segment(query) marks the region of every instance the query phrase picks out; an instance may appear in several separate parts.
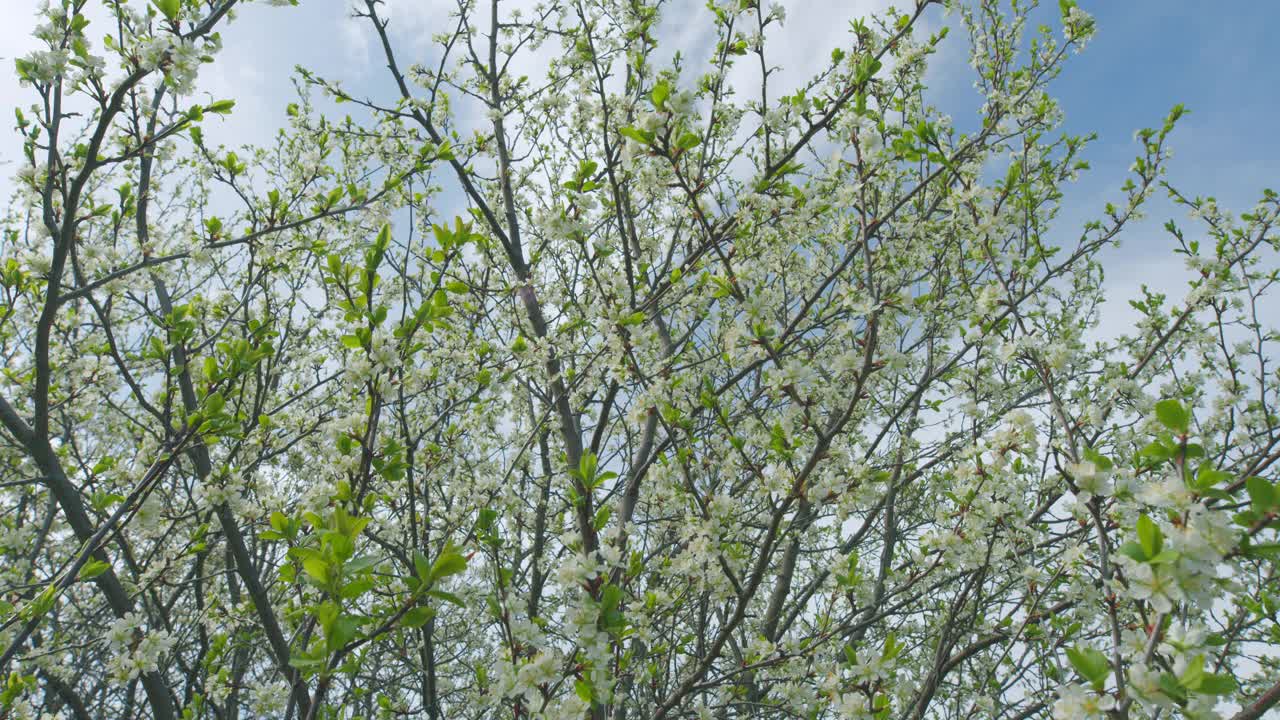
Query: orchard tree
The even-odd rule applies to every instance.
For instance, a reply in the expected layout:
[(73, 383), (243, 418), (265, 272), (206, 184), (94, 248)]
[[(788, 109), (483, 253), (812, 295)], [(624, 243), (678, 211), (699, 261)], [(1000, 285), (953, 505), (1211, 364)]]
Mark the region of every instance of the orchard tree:
[[(766, 0), (713, 0), (692, 21), (711, 39), (706, 59), (672, 54), (660, 32), (665, 3), (634, 0), (455, 1), (429, 52), (403, 46), (381, 0), (347, 4), (385, 66), (384, 92), (301, 70), (286, 124), (269, 147), (223, 147), (201, 131), (235, 103), (197, 98), (198, 73), (236, 29), (237, 0), (53, 0), (38, 18), (39, 49), (15, 62), (29, 94), (16, 119), (24, 153), (0, 240), (0, 672), (0, 716), (19, 718), (475, 718), (613, 720), (696, 718), (1260, 718), (1280, 702), (1280, 518), (1277, 336), (1266, 320), (1278, 274), (1280, 200), (1271, 190), (1239, 216), (1163, 182), (1179, 107), (1136, 137), (1136, 160), (1096, 219), (1077, 227), (1058, 219), (1065, 187), (1087, 170), (1088, 138), (1061, 132), (1062, 111), (1045, 89), (1096, 29), (1075, 2), (926, 1), (859, 19), (810, 80), (786, 87), (769, 45), (786, 13)], [(1152, 277), (1131, 330), (1107, 336), (1101, 256), (1159, 193), (1191, 215), (1164, 227), (1194, 279), (1185, 287)], [(980, 113), (954, 121), (928, 102), (926, 64), (942, 47), (968, 53)]]

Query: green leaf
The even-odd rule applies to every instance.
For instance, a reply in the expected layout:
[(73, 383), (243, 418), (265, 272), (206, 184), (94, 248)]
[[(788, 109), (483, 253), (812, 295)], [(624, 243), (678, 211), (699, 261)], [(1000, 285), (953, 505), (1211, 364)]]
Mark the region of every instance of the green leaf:
[(345, 646), (358, 636), (360, 623), (356, 616), (342, 615), (333, 622), (326, 637), (326, 647), (331, 652), (335, 652)]
[(1263, 543), (1259, 544), (1251, 544), (1242, 546), (1242, 554), (1246, 557), (1252, 559), (1280, 559), (1280, 543)]
[(650, 96), (655, 108), (660, 110), (665, 108), (665, 102), (670, 95), (672, 90), (670, 83), (665, 80), (656, 83), (651, 92)]
[(1226, 674), (1210, 674), (1206, 673), (1202, 678), (1196, 691), (1201, 694), (1220, 696), (1223, 695), (1228, 695), (1236, 691), (1237, 684), (1234, 678)]
[(104, 573), (112, 567), (108, 562), (90, 559), (86, 564), (82, 566), (77, 576), (79, 580), (88, 580), (98, 576)]
[(340, 594), (345, 599), (354, 599), (359, 597), (374, 587), (376, 583), (373, 579), (365, 579), (355, 580), (346, 584), (342, 589)]
[(856, 84), (863, 85), (869, 81), (882, 66), (881, 61), (871, 56), (866, 56), (859, 61), (856, 71)]
[(578, 475), (587, 486), (591, 486), (595, 478), (598, 465), (598, 459), (596, 455), (589, 451), (585, 451), (579, 461)]
[(420, 578), (428, 578), (430, 575), (430, 563), (427, 557), (421, 551), (415, 551), (413, 555), (413, 560), (415, 571)]
[(378, 560), (376, 557), (368, 556), (360, 556), (353, 559), (346, 563), (345, 568), (349, 573), (359, 573), (377, 566)]
[(216, 101), (205, 108), (206, 112), (214, 113), (224, 115), (229, 114), (233, 109), (236, 104), (234, 100), (227, 99)]
[(1261, 477), (1253, 476), (1246, 479), (1246, 489), (1250, 498), (1252, 511), (1259, 513), (1268, 512), (1277, 502), (1275, 487), (1270, 483)]
[(882, 653), (882, 660), (886, 661), (891, 661), (899, 655), (904, 647), (903, 645), (898, 643), (895, 634), (891, 632), (886, 635), (884, 646)]
[(621, 135), (638, 143), (639, 144), (647, 146), (652, 144), (654, 136), (652, 132), (633, 127), (623, 127), (618, 130)]
[(1109, 458), (1102, 455), (1093, 448), (1085, 448), (1083, 452), (1084, 458), (1094, 463), (1100, 471), (1110, 471), (1114, 466), (1113, 461)]
[(1231, 477), (1230, 473), (1211, 467), (1208, 463), (1204, 463), (1198, 469), (1195, 479), (1194, 486), (1196, 490), (1202, 492), (1222, 483)]
[(619, 607), (623, 599), (624, 595), (622, 588), (616, 585), (610, 584), (605, 586), (601, 592), (601, 598), (600, 603), (602, 608), (606, 610), (611, 610)]
[(1163, 544), (1163, 538), (1159, 527), (1147, 515), (1142, 514), (1137, 521), (1137, 532), (1141, 546), (1147, 558), (1153, 558), (1160, 554)]
[(1138, 562), (1145, 562), (1149, 559), (1141, 545), (1131, 542), (1127, 542), (1119, 547), (1118, 552)]
[(411, 609), (405, 613), (401, 620), (401, 624), (410, 629), (422, 627), (435, 615), (435, 611), (431, 608), (427, 606), (419, 606)]
[(170, 21), (176, 20), (179, 14), (181, 7), (181, 0), (152, 0), (152, 3), (160, 13)]
[(702, 140), (700, 136), (692, 132), (685, 132), (676, 140), (675, 147), (680, 150), (685, 151), (691, 149), (701, 144)]
[(308, 654), (302, 653), (296, 653), (290, 656), (289, 663), (292, 666), (300, 670), (310, 670), (322, 667), (325, 663), (325, 658), (321, 657), (313, 657)]
[(269, 519), (271, 527), (278, 532), (282, 533), (286, 532), (290, 525), (289, 518), (279, 511), (273, 511)]
[(303, 565), (304, 571), (311, 577), (321, 584), (327, 582), (329, 577), (329, 564), (321, 557), (317, 555), (303, 559)]
[(465, 601), (459, 596), (449, 592), (438, 590), (431, 590), (426, 593), (432, 597), (451, 603), (459, 607), (463, 608), (467, 607)]
[(20, 612), (20, 616), (27, 621), (37, 620), (52, 610), (56, 603), (58, 596), (58, 588), (56, 584), (50, 584), (40, 593), (25, 605)]
[(606, 525), (612, 513), (611, 508), (607, 505), (601, 505), (596, 512), (593, 521), (593, 527), (598, 531), (602, 530)]
[(1197, 655), (1188, 662), (1182, 674), (1179, 678), (1179, 684), (1183, 687), (1189, 690), (1194, 691), (1198, 689), (1205, 676), (1204, 667), (1204, 661), (1205, 659), (1203, 655)]
[(1185, 700), (1186, 696), (1185, 691), (1178, 682), (1177, 678), (1170, 673), (1161, 673), (1159, 680), (1159, 686), (1164, 693), (1176, 701), (1180, 701)]
[(1066, 650), (1067, 658), (1080, 677), (1088, 682), (1096, 689), (1101, 689), (1104, 685), (1110, 666), (1104, 654), (1090, 647), (1077, 646)]
[(454, 550), (446, 549), (437, 557), (430, 570), (429, 576), (432, 581), (462, 572), (467, 568), (467, 559)]
[(1169, 429), (1183, 435), (1188, 433), (1191, 417), (1189, 412), (1179, 401), (1172, 399), (1166, 399), (1156, 403), (1155, 408), (1156, 416), (1159, 422)]

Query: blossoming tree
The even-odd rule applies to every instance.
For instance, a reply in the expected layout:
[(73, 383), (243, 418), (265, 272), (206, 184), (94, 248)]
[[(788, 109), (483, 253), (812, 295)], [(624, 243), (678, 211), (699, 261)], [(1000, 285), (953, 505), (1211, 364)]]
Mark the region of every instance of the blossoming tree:
[[(0, 716), (54, 718), (912, 718), (1260, 718), (1280, 701), (1278, 391), (1267, 305), (1277, 274), (1276, 194), (1237, 216), (1161, 182), (1179, 109), (1137, 137), (1137, 159), (1110, 203), (1083, 228), (1055, 222), (1064, 186), (1084, 171), (1088, 138), (1065, 135), (1047, 86), (1094, 31), (1093, 19), (1065, 0), (1057, 27), (1030, 28), (1031, 3), (924, 1), (876, 18), (858, 18), (818, 75), (784, 88), (767, 48), (784, 10), (761, 0), (712, 0), (704, 17), (713, 48), (705, 61), (669, 55), (660, 41), (661, 3), (642, 0), (547, 0), (529, 8), (459, 0), (426, 66), (398, 44), (380, 0), (358, 0), (354, 13), (386, 62), (388, 95), (306, 72), (273, 147), (229, 149), (206, 141), (201, 126), (234, 104), (191, 100), (201, 66), (215, 60), (238, 0), (55, 0), (34, 32), (44, 47), (16, 61), (31, 100), (16, 115), (25, 153), (0, 240), (0, 670)], [(1167, 192), (1193, 219), (1165, 227), (1195, 280), (1145, 290), (1131, 331), (1104, 338), (1101, 250), (1117, 242), (1153, 193)], [(958, 126), (928, 103), (923, 73), (948, 27), (966, 33), (981, 111)], [(320, 98), (360, 109), (338, 122), (318, 111)]]

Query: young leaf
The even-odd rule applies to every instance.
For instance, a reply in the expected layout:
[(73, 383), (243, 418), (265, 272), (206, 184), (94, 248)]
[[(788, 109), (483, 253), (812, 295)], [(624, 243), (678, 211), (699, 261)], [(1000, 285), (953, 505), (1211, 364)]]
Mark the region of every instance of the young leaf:
[(1237, 689), (1237, 684), (1234, 678), (1227, 674), (1218, 673), (1212, 674), (1206, 673), (1202, 677), (1195, 691), (1200, 694), (1219, 696), (1232, 694)]
[(455, 594), (444, 591), (436, 590), (431, 590), (426, 593), (432, 597), (451, 603), (459, 607), (465, 608), (466, 604), (461, 597)]
[(1146, 514), (1139, 516), (1137, 523), (1137, 532), (1141, 546), (1147, 558), (1155, 558), (1160, 552), (1163, 545), (1163, 538), (1160, 528)]
[(177, 19), (181, 8), (181, 0), (152, 0), (152, 3), (161, 14), (168, 20), (173, 21)]
[(1246, 479), (1246, 489), (1250, 498), (1252, 511), (1259, 513), (1265, 513), (1272, 509), (1277, 503), (1276, 490), (1273, 485), (1261, 477), (1253, 476)]
[(1156, 403), (1155, 408), (1157, 420), (1167, 428), (1182, 435), (1187, 434), (1190, 426), (1190, 414), (1187, 410), (1179, 401), (1172, 399), (1165, 399)]
[(677, 140), (675, 145), (678, 150), (685, 151), (693, 148), (699, 145), (702, 141), (700, 136), (692, 132), (684, 132)]
[(82, 566), (78, 574), (78, 580), (88, 580), (98, 576), (104, 573), (111, 568), (110, 564), (106, 562), (97, 560), (89, 560), (86, 564)]
[(646, 146), (652, 144), (654, 134), (650, 131), (646, 131), (633, 127), (623, 127), (619, 129), (619, 133), (623, 136), (634, 141), (638, 144)]
[(665, 102), (670, 95), (672, 89), (670, 84), (667, 80), (662, 80), (655, 84), (651, 92), (651, 99), (655, 108), (660, 110), (665, 109)]
[(326, 646), (329, 652), (335, 652), (350, 643), (359, 633), (359, 619), (350, 615), (341, 615), (331, 625), (326, 636)]
[(435, 614), (434, 610), (427, 606), (418, 606), (411, 609), (404, 614), (401, 619), (401, 624), (405, 627), (413, 629), (421, 627), (427, 623)]
[(466, 558), (454, 550), (445, 549), (436, 559), (432, 566), (428, 577), (433, 581), (464, 571), (467, 565)]
[(1090, 647), (1078, 646), (1066, 650), (1067, 657), (1079, 676), (1095, 688), (1100, 690), (1104, 685), (1110, 666), (1104, 654)]

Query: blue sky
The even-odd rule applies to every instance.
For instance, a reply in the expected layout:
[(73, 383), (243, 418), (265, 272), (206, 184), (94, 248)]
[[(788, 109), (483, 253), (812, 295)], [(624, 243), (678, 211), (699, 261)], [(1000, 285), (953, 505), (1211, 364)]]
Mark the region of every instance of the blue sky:
[[(1080, 0), (1081, 7), (1098, 19), (1098, 32), (1084, 53), (1073, 57), (1053, 88), (1065, 108), (1068, 132), (1097, 132), (1100, 138), (1085, 154), (1095, 168), (1067, 193), (1062, 230), (1095, 216), (1107, 200), (1115, 200), (1135, 151), (1134, 130), (1157, 124), (1172, 105), (1183, 102), (1191, 111), (1173, 137), (1174, 156), (1169, 179), (1190, 194), (1215, 195), (1223, 206), (1240, 213), (1253, 204), (1263, 186), (1279, 187), (1280, 144), (1271, 128), (1280, 125), (1280, 82), (1273, 73), (1280, 64), (1280, 52), (1267, 36), (1280, 26), (1280, 2), (1269, 0)], [(212, 141), (266, 143), (283, 120), (285, 105), (292, 99), (291, 70), (298, 63), (345, 82), (347, 89), (385, 98), (393, 95), (367, 23), (350, 19), (351, 0), (303, 0), (298, 8), (275, 8), (257, 4), (242, 7), (239, 19), (224, 30), (225, 53), (201, 77), (200, 94), (217, 98), (234, 97), (238, 104), (233, 118), (205, 133)], [(787, 25), (771, 39), (770, 60), (785, 67), (781, 84), (798, 82), (824, 63), (832, 48), (847, 43), (847, 18), (883, 9), (890, 0), (787, 0)], [(1155, 202), (1147, 220), (1129, 229), (1119, 250), (1108, 252), (1109, 283), (1120, 297), (1133, 296), (1142, 277), (1175, 278), (1184, 275), (1160, 226), (1170, 216), (1182, 221), (1186, 215), (1166, 202)], [(961, 32), (949, 38), (931, 73), (936, 102), (962, 126), (976, 104)], [(427, 60), (431, 34), (441, 29), (450, 3), (439, 0), (388, 0), (393, 33), (406, 59)], [(704, 0), (672, 0), (664, 14), (663, 41), (694, 59), (708, 52)], [(0, 55), (6, 64), (31, 47), (30, 31), (36, 0), (3, 0), (9, 21), (0, 26)], [(13, 105), (31, 103), (31, 91), (19, 89), (10, 72), (0, 75), (0, 114), (11, 119)], [(16, 160), (19, 148), (13, 133), (0, 133), (0, 161)], [(1042, 17), (1053, 21), (1058, 3), (1046, 0)], [(935, 27), (946, 20), (935, 9), (928, 22)], [(1112, 304), (1123, 322), (1126, 302)], [(16, 166), (0, 165), (0, 175), (7, 176)]]
[[(1267, 37), (1280, 25), (1280, 3), (1272, 0), (1081, 0), (1080, 5), (1098, 19), (1099, 31), (1084, 53), (1073, 57), (1054, 87), (1066, 110), (1068, 131), (1096, 131), (1101, 136), (1089, 154), (1098, 172), (1084, 184), (1091, 185), (1127, 168), (1133, 152), (1133, 130), (1156, 123), (1170, 106), (1180, 101), (1193, 111), (1175, 136), (1174, 179), (1196, 191), (1216, 194), (1230, 207), (1249, 203), (1280, 167), (1280, 143), (1270, 131), (1280, 117), (1280, 48)], [(249, 4), (223, 33), (226, 49), (216, 65), (206, 70), (200, 87), (218, 96), (232, 95), (240, 102), (236, 118), (227, 125), (226, 140), (265, 141), (280, 122), (291, 92), (289, 76), (297, 63), (346, 80), (349, 89), (370, 86), (376, 96), (390, 90), (366, 24), (350, 18), (351, 0), (301, 0), (300, 7), (283, 9)], [(799, 80), (825, 61), (831, 48), (844, 42), (848, 18), (893, 4), (885, 0), (787, 0), (788, 18), (771, 56), (786, 68), (784, 79)], [(428, 34), (439, 30), (449, 3), (444, 0), (391, 0), (390, 13), (402, 47), (428, 49)], [(694, 55), (706, 37), (695, 30), (707, 13), (701, 0), (673, 0), (665, 14), (667, 40)], [(953, 34), (934, 74), (935, 84), (949, 85), (942, 98), (968, 99), (951, 109), (959, 115), (972, 105), (968, 68), (963, 68), (963, 38)], [(0, 27), (0, 56), (6, 64), (31, 45), (29, 33), (37, 0), (4, 0), (8, 21)], [(8, 72), (0, 85), (0, 108), (7, 128), (14, 104), (30, 102), (30, 91), (20, 91)], [(0, 157), (15, 159), (11, 133), (4, 133)], [(1056, 1), (1046, 0), (1045, 17), (1056, 14)]]
[(1226, 0), (1214, 3), (1191, 0), (1085, 2), (1099, 22), (1099, 33), (1085, 52), (1076, 58), (1054, 86), (1067, 112), (1069, 128), (1079, 131), (1091, 129), (1101, 134), (1095, 151), (1098, 170), (1111, 170), (1105, 165), (1127, 166), (1133, 129), (1157, 123), (1161, 112), (1179, 101), (1191, 110), (1172, 140), (1176, 152), (1170, 178), (1196, 192), (1215, 195), (1229, 207), (1252, 203), (1262, 185), (1275, 185), (1280, 162), (1280, 144), (1276, 132), (1280, 110), (1280, 79), (1275, 75), (1280, 56), (1273, 35), (1280, 22), (1280, 3), (1269, 0)]
[(1133, 148), (1131, 134), (1135, 128), (1156, 124), (1165, 110), (1180, 101), (1191, 110), (1173, 137), (1174, 158), (1169, 179), (1194, 194), (1214, 194), (1225, 206), (1242, 210), (1256, 200), (1262, 187), (1277, 186), (1277, 172), (1280, 168), (1280, 144), (1276, 131), (1280, 109), (1280, 81), (1275, 74), (1280, 52), (1268, 34), (1280, 26), (1280, 3), (1265, 0), (1210, 3), (1181, 0), (1170, 2), (1106, 2), (1091, 8), (1099, 22), (1099, 33), (1086, 51), (1075, 59), (1054, 87), (1067, 112), (1068, 128), (1080, 132), (1092, 129), (1101, 137), (1092, 152), (1099, 175), (1110, 175), (1127, 167)]
[[(1120, 183), (1137, 149), (1131, 134), (1138, 128), (1158, 125), (1167, 109), (1180, 102), (1190, 110), (1171, 137), (1172, 158), (1167, 179), (1187, 195), (1215, 196), (1221, 206), (1238, 214), (1246, 211), (1260, 198), (1263, 187), (1280, 188), (1280, 82), (1274, 72), (1280, 64), (1280, 51), (1271, 35), (1280, 24), (1280, 3), (1269, 0), (1225, 0), (1213, 3), (1196, 0), (1121, 0), (1086, 2), (1080, 2), (1098, 21), (1098, 33), (1084, 52), (1074, 58), (1052, 88), (1066, 111), (1066, 130), (1077, 133), (1096, 132), (1099, 138), (1086, 154), (1095, 169), (1065, 198), (1063, 221), (1092, 216)], [(1137, 316), (1123, 300), (1135, 296), (1143, 281), (1178, 298), (1185, 272), (1180, 258), (1172, 255), (1173, 241), (1161, 227), (1170, 217), (1190, 233), (1197, 225), (1159, 194), (1148, 207), (1148, 216), (1123, 234), (1121, 247), (1104, 253), (1111, 297), (1106, 322), (1118, 329)]]

